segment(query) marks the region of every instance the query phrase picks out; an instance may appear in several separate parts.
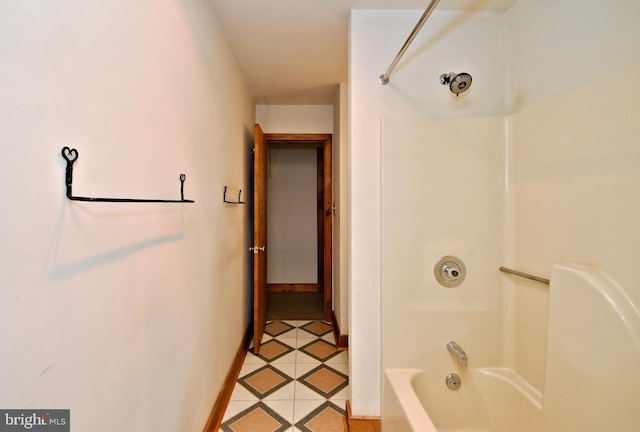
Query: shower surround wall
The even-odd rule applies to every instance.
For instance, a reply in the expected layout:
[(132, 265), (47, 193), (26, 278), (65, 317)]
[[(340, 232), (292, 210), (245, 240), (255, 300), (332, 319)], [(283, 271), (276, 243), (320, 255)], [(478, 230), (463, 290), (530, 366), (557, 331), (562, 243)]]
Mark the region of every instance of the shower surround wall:
[[(519, 0), (507, 13), (461, 13), (436, 10), (384, 88), (376, 79), (386, 69), (422, 11), (353, 11), (351, 21), (351, 133), (352, 217), (352, 286), (351, 321), (352, 403), (354, 415), (379, 415), (379, 377), (384, 367), (426, 367), (425, 357), (438, 350), (434, 361), (448, 361), (445, 345), (449, 337), (458, 338), (474, 366), (493, 364), (511, 367), (539, 390), (543, 390), (549, 291), (543, 286), (500, 274), (496, 268), (501, 264), (548, 278), (552, 263), (576, 261), (600, 267), (620, 283), (636, 303), (640, 305), (640, 272), (636, 264), (640, 239), (640, 123), (636, 120), (640, 107), (640, 30), (637, 25), (640, 3), (629, 0), (594, 3), (577, 1)], [(468, 279), (458, 288), (448, 290), (437, 285), (432, 276), (434, 257), (454, 252), (467, 261)], [(456, 100), (436, 79), (443, 72), (471, 73), (475, 83), (465, 97)]]
[[(509, 81), (507, 128), (509, 187), (507, 222), (508, 247), (505, 253), (505, 263), (523, 271), (548, 277), (553, 263), (577, 262), (595, 266), (605, 271), (624, 288), (636, 305), (640, 308), (640, 223), (640, 123), (638, 117), (640, 110), (640, 2), (629, 0), (602, 2), (520, 0), (506, 13)], [(549, 292), (545, 286), (505, 277), (505, 297), (510, 317), (506, 322), (505, 361), (539, 390), (543, 390)]]
[[(417, 11), (353, 11), (351, 23), (351, 145), (352, 265), (350, 350), (353, 412), (359, 415), (379, 415), (381, 368), (399, 362), (418, 361), (436, 344), (444, 349), (447, 341), (435, 330), (452, 331), (445, 323), (457, 326), (451, 335), (470, 342), (467, 351), (473, 354), (473, 361), (492, 362), (499, 354), (495, 341), (500, 338), (499, 266), (501, 243), (502, 196), (504, 189), (503, 135), (505, 90), (504, 27), (503, 14), (490, 12), (472, 13), (445, 11), (434, 12), (392, 75), (388, 85), (382, 87), (376, 79), (386, 69), (420, 16)], [(469, 275), (462, 287), (449, 290), (434, 284), (433, 266), (437, 257), (453, 253), (465, 261)], [(473, 76), (474, 86), (457, 100), (438, 80), (441, 73), (465, 71)], [(462, 311), (472, 312), (483, 340), (472, 339), (468, 316)], [(403, 310), (410, 302), (413, 306), (411, 312)], [(429, 303), (430, 296), (438, 296), (436, 301)], [(382, 323), (376, 319), (382, 312)]]
[[(72, 431), (195, 431), (203, 429), (249, 322), (252, 277), (246, 247), (250, 242), (249, 206), (230, 206), (222, 203), (223, 187), (248, 190), (254, 113), (251, 97), (206, 1), (159, 0), (92, 2), (71, 0), (43, 1), (4, 0), (0, 4), (0, 158), (3, 162), (0, 239), (0, 409), (70, 409)], [(79, 195), (179, 199), (179, 173), (186, 173), (185, 196), (196, 204), (141, 204), (69, 202), (65, 197), (62, 146), (77, 147), (80, 156), (74, 167), (74, 193)]]

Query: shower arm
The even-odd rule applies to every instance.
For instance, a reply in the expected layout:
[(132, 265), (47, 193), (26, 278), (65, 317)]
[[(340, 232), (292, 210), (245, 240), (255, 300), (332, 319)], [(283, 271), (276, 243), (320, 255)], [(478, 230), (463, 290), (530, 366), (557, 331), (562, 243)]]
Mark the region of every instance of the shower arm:
[(422, 27), (433, 11), (439, 2), (441, 0), (432, 0), (419, 20), (411, 33), (402, 47), (385, 73), (379, 77), (379, 83), (383, 85), (388, 84), (390, 75), (404, 54), (419, 32)]

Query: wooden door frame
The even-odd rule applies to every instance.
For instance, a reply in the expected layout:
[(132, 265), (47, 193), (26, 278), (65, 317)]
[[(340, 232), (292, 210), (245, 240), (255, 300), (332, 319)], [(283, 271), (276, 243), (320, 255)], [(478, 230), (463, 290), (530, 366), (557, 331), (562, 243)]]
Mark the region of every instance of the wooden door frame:
[(296, 143), (321, 144), (323, 153), (323, 180), (324, 188), (323, 211), (324, 216), (323, 235), (323, 268), (322, 281), (318, 281), (322, 283), (321, 289), (323, 293), (323, 317), (325, 321), (331, 322), (332, 316), (332, 203), (332, 134), (282, 134), (264, 133), (267, 150), (271, 143)]
[(266, 233), (267, 217), (266, 201), (267, 197), (266, 183), (267, 179), (267, 146), (264, 134), (259, 124), (256, 124), (254, 142), (254, 195), (253, 199), (254, 213), (254, 226), (253, 245), (250, 249), (253, 255), (254, 276), (253, 280), (254, 302), (253, 312), (254, 328), (254, 354), (258, 355), (266, 323), (266, 304), (267, 300), (266, 291), (266, 255), (267, 237)]

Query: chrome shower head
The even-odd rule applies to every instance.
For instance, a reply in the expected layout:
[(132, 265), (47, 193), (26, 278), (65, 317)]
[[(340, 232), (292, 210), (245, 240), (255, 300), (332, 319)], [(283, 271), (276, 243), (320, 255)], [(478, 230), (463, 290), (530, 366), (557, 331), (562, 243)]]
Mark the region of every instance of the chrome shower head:
[(472, 78), (470, 74), (464, 72), (457, 74), (452, 72), (450, 73), (442, 74), (440, 77), (440, 82), (444, 85), (448, 85), (451, 92), (458, 96), (469, 89), (472, 83)]

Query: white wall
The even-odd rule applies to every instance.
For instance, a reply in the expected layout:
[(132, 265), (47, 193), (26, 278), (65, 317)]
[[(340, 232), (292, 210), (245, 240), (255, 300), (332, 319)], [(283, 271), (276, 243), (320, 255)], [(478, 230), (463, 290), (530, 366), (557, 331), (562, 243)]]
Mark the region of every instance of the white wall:
[[(434, 257), (464, 251), (473, 262), (470, 266), (476, 276), (474, 289), (499, 276), (487, 273), (488, 263), (496, 264), (494, 245), (472, 240), (467, 236), (481, 228), (491, 211), (497, 212), (495, 223), (501, 217), (500, 194), (500, 170), (482, 165), (500, 163), (487, 155), (500, 154), (504, 136), (494, 129), (504, 113), (505, 89), (503, 15), (496, 13), (471, 13), (435, 11), (385, 86), (378, 84), (378, 76), (384, 72), (420, 16), (421, 11), (352, 11), (351, 20), (350, 61), (351, 228), (350, 371), (353, 412), (358, 415), (380, 415), (381, 341), (386, 324), (381, 323), (380, 316), (394, 290), (418, 290), (423, 286), (413, 284), (432, 271)], [(466, 198), (472, 185), (483, 189), (493, 182), (497, 189), (479, 210), (473, 207), (459, 217), (473, 222), (473, 229), (456, 232), (453, 226), (447, 231), (421, 221), (419, 215), (428, 217), (429, 213), (412, 213), (416, 204), (433, 212), (433, 220), (446, 220), (451, 209), (429, 200), (450, 185), (437, 175), (443, 171), (426, 169), (427, 163), (440, 169), (470, 167), (481, 171), (488, 168), (482, 179), (452, 177), (452, 189), (465, 188), (461, 193)], [(386, 226), (416, 230), (404, 249), (395, 251), (395, 262), (420, 257), (418, 272), (396, 281), (387, 298), (381, 290), (381, 266), (386, 265), (381, 252), (382, 216), (396, 218)], [(439, 81), (440, 73), (451, 72), (471, 72), (475, 82), (467, 94), (457, 99)], [(412, 205), (383, 208), (381, 185), (390, 180), (388, 193), (403, 197)], [(382, 146), (385, 152), (403, 152), (403, 162), (412, 162), (408, 168), (401, 162), (387, 174), (385, 164), (390, 161), (381, 157)], [(484, 130), (494, 131), (471, 145), (463, 142), (469, 135)], [(457, 160), (459, 146), (467, 147), (476, 159)], [(486, 325), (495, 329), (497, 309), (492, 311)], [(423, 331), (416, 329), (411, 344), (420, 344)], [(411, 176), (412, 182), (385, 178), (388, 175)], [(477, 120), (455, 122), (439, 118), (455, 119), (464, 117)], [(423, 135), (431, 124), (436, 134)], [(466, 204), (459, 204), (453, 212), (462, 212)], [(397, 134), (387, 135), (387, 127), (393, 127)], [(389, 286), (394, 283), (394, 276), (388, 275)], [(415, 120), (402, 124), (402, 118)], [(491, 150), (484, 150), (482, 144), (488, 144)], [(399, 137), (404, 125), (409, 128)]]
[[(250, 96), (206, 2), (166, 0), (133, 2), (39, 1), (5, 0), (0, 5), (0, 67), (3, 82), (0, 86), (0, 158), (5, 161), (0, 177), (5, 187), (1, 205), (0, 246), (0, 383), (0, 406), (7, 408), (70, 408), (72, 430), (103, 431), (151, 431), (202, 430), (249, 321), (250, 269), (246, 253), (250, 227), (247, 206), (229, 206), (222, 204), (222, 187), (247, 189), (251, 183), (248, 177), (254, 113)], [(59, 153), (63, 146), (76, 147), (80, 154), (74, 168), (74, 194), (142, 198), (179, 198), (179, 173), (186, 173), (185, 195), (196, 204), (136, 204), (68, 202), (64, 194), (64, 161)]]
[(260, 124), (265, 133), (280, 133), (329, 134), (333, 133), (333, 106), (329, 105), (256, 105), (256, 122)]
[[(510, 191), (512, 202), (508, 216), (509, 252), (505, 259), (521, 270), (548, 277), (553, 263), (581, 262), (603, 269), (623, 287), (636, 304), (640, 305), (640, 270), (637, 265), (640, 240), (640, 125), (637, 120), (640, 109), (640, 41), (640, 3), (630, 0), (602, 2), (520, 0), (507, 14), (510, 102), (514, 114), (508, 117), (510, 165)], [(506, 324), (513, 329), (509, 357), (513, 367), (539, 389), (543, 388), (549, 290), (538, 285), (514, 280), (507, 292), (511, 319)]]

